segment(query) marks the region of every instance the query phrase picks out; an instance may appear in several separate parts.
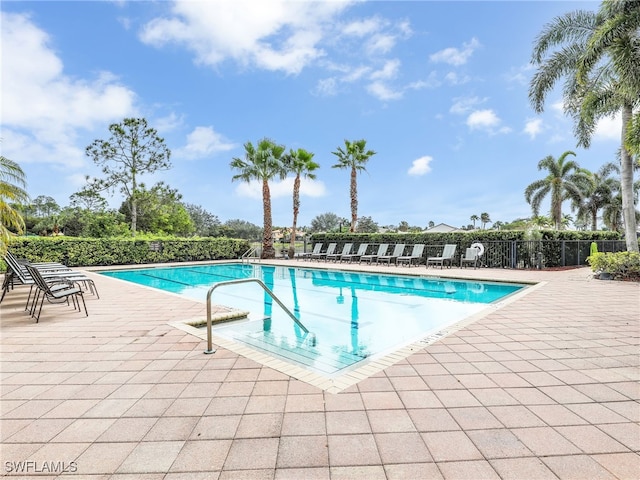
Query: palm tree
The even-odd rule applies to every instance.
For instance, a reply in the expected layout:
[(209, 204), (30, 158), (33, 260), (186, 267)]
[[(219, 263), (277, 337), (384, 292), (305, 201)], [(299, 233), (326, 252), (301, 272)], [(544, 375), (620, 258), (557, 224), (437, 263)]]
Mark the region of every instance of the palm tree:
[(598, 12), (582, 11), (571, 12), (558, 17), (545, 26), (534, 47), (532, 62), (538, 69), (531, 82), (529, 97), (536, 112), (542, 113), (545, 99), (560, 78), (565, 78), (563, 90), (565, 111), (573, 117), (575, 133), (580, 146), (589, 147), (598, 120), (620, 113), (622, 117), (621, 174), (621, 186), (622, 204), (627, 250), (638, 252), (636, 232), (636, 215), (633, 200), (633, 160), (632, 153), (638, 151), (640, 142), (633, 132), (638, 128), (640, 99), (640, 2), (636, 0), (604, 0)]
[(482, 225), (482, 229), (485, 229), (485, 227), (487, 223), (491, 223), (490, 216), (489, 214), (485, 212), (486, 213), (481, 213), (480, 218)]
[(234, 157), (230, 164), (231, 168), (240, 171), (231, 180), (240, 180), (249, 183), (254, 180), (260, 181), (262, 185), (263, 207), (263, 239), (262, 258), (275, 258), (275, 251), (273, 244), (271, 200), (269, 182), (275, 178), (283, 179), (287, 174), (281, 159), (286, 147), (277, 144), (266, 138), (262, 138), (255, 147), (250, 141), (244, 145), (245, 151), (245, 159)]
[(538, 170), (546, 169), (549, 173), (545, 178), (535, 181), (525, 188), (525, 199), (532, 206), (533, 215), (537, 217), (539, 214), (539, 208), (542, 201), (550, 192), (551, 196), (551, 217), (555, 225), (556, 230), (560, 230), (562, 225), (562, 201), (568, 198), (577, 199), (581, 197), (579, 186), (574, 182), (575, 178), (572, 174), (578, 171), (579, 167), (575, 161), (566, 159), (570, 155), (576, 156), (573, 151), (566, 151), (556, 160), (551, 154), (538, 162)]
[(314, 154), (303, 149), (299, 149), (295, 152), (292, 148), (289, 153), (283, 157), (284, 162), (287, 172), (295, 173), (293, 192), (293, 222), (290, 235), (289, 258), (294, 258), (295, 252), (295, 246), (297, 219), (299, 213), (300, 203), (300, 191), (301, 177), (312, 179), (316, 178), (314, 171), (321, 166), (313, 160)]
[(12, 230), (22, 233), (25, 227), (24, 221), (21, 215), (12, 205), (17, 204), (27, 204), (29, 201), (29, 196), (25, 189), (26, 187), (26, 177), (20, 166), (15, 162), (5, 157), (0, 155), (0, 255), (6, 254), (12, 235)]
[(591, 172), (585, 169), (581, 169), (580, 175), (576, 177), (576, 182), (581, 190), (582, 194), (582, 198), (573, 202), (572, 208), (577, 210), (577, 218), (587, 220), (591, 225), (592, 232), (597, 230), (597, 218), (598, 212), (612, 202), (613, 195), (619, 186), (619, 182), (614, 178), (609, 176), (612, 172), (617, 170), (616, 166), (611, 163), (607, 163), (600, 168), (598, 172)]
[(475, 230), (475, 227), (476, 221), (480, 220), (480, 217), (478, 215), (474, 214), (472, 215), (471, 215), (470, 219), (473, 223), (473, 227)]
[(347, 169), (351, 170), (350, 192), (351, 208), (351, 217), (350, 232), (355, 232), (357, 220), (357, 209), (358, 205), (357, 192), (357, 171), (366, 171), (365, 166), (370, 157), (377, 153), (372, 150), (365, 150), (366, 146), (366, 140), (363, 139), (351, 142), (345, 139), (345, 150), (338, 146), (337, 151), (331, 153), (338, 157), (338, 163), (332, 166), (332, 168)]

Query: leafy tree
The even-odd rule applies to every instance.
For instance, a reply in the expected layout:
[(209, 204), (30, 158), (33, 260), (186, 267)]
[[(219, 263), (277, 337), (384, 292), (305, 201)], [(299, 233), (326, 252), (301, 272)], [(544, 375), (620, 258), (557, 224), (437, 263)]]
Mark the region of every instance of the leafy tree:
[(15, 162), (5, 157), (0, 155), (0, 255), (4, 255), (7, 251), (9, 243), (11, 239), (12, 231), (19, 233), (23, 233), (25, 226), (24, 221), (18, 210), (11, 205), (14, 204), (23, 204), (29, 202), (29, 197), (26, 191), (26, 177), (20, 166)]
[(233, 219), (225, 222), (220, 230), (223, 236), (244, 239), (252, 241), (260, 237), (262, 233), (262, 229), (258, 226), (247, 221), (238, 219)]
[(166, 170), (171, 167), (170, 158), (171, 152), (165, 144), (164, 139), (160, 137), (155, 129), (148, 126), (146, 119), (142, 118), (125, 118), (123, 122), (110, 125), (109, 130), (112, 136), (107, 140), (96, 140), (86, 148), (86, 155), (92, 158), (95, 164), (102, 168), (103, 178), (93, 178), (90, 187), (97, 191), (112, 190), (119, 186), (121, 192), (129, 203), (129, 207), (132, 236), (136, 235), (138, 224), (138, 201), (140, 190), (140, 177), (145, 174), (152, 174), (159, 170)]
[(294, 258), (295, 252), (295, 244), (297, 221), (300, 205), (300, 189), (301, 177), (312, 179), (316, 178), (314, 171), (318, 169), (320, 165), (313, 161), (314, 154), (303, 149), (299, 149), (295, 151), (292, 148), (289, 153), (284, 158), (285, 167), (287, 171), (295, 174), (293, 193), (293, 220), (291, 230), (289, 252), (288, 251), (289, 258)]
[(640, 42), (638, 33), (640, 29), (640, 1), (604, 0), (597, 12), (581, 11), (570, 12), (556, 18), (546, 25), (536, 41), (531, 62), (539, 68), (530, 83), (529, 97), (536, 112), (542, 112), (546, 97), (560, 79), (564, 78), (563, 94), (565, 111), (574, 118), (574, 130), (580, 146), (589, 147), (597, 123), (600, 119), (620, 113), (622, 117), (621, 174), (621, 194), (627, 250), (637, 252), (636, 215), (633, 200), (633, 153), (640, 149), (640, 137), (634, 134), (639, 127), (636, 122), (640, 119)]
[[(409, 229), (409, 223), (406, 221), (401, 221), (398, 226), (398, 231), (403, 232), (407, 232)], [(363, 218), (368, 218), (366, 217), (360, 217)]]
[(33, 200), (31, 205), (33, 209), (36, 216), (41, 218), (44, 217), (50, 217), (60, 212), (60, 207), (53, 197), (49, 197), (51, 196), (40, 195)]
[(484, 212), (480, 214), (480, 220), (482, 224), (482, 229), (485, 229), (487, 223), (491, 223), (490, 215), (488, 213)]
[(577, 218), (583, 220), (589, 220), (586, 223), (590, 224), (592, 231), (597, 231), (597, 220), (598, 212), (612, 202), (614, 193), (619, 187), (619, 181), (608, 175), (617, 170), (615, 165), (611, 163), (607, 163), (600, 168), (598, 172), (591, 172), (585, 169), (581, 171), (582, 175), (577, 178), (577, 184), (581, 190), (581, 198), (575, 200), (572, 206), (574, 210), (577, 210)]
[[(181, 202), (181, 195), (163, 182), (158, 182), (151, 189), (147, 190), (143, 183), (139, 185), (137, 205), (138, 211), (138, 224), (139, 230), (150, 233), (186, 236), (193, 233), (195, 228), (189, 214)], [(124, 201), (119, 211), (124, 214), (128, 222), (132, 215), (130, 209), (131, 201)]]
[(474, 214), (472, 215), (471, 215), (470, 219), (473, 223), (473, 229), (475, 229), (476, 221), (480, 220), (480, 217), (478, 215)]
[(365, 217), (363, 216), (358, 219), (356, 231), (358, 233), (377, 233), (379, 230), (379, 225), (370, 217)]
[(232, 177), (233, 181), (240, 180), (249, 183), (254, 180), (260, 181), (262, 185), (263, 209), (263, 237), (262, 258), (275, 258), (275, 250), (273, 246), (272, 221), (271, 198), (269, 186), (269, 181), (278, 178), (282, 179), (287, 175), (282, 160), (285, 148), (266, 138), (262, 138), (255, 147), (250, 141), (244, 145), (245, 151), (245, 159), (234, 157), (230, 164), (231, 168), (240, 172)]
[(77, 207), (84, 210), (88, 210), (94, 212), (102, 211), (106, 209), (108, 205), (106, 199), (93, 189), (87, 186), (83, 188), (69, 197), (71, 207)]
[(221, 223), (218, 217), (204, 209), (202, 206), (185, 203), (184, 206), (189, 215), (190, 216), (195, 228), (195, 234), (199, 236), (208, 237), (212, 237), (219, 236)]
[(493, 228), (499, 230), (505, 226), (505, 223), (501, 221), (496, 221), (494, 222), (493, 223)]
[(124, 215), (114, 210), (104, 210), (96, 212), (78, 207), (65, 207), (60, 214), (59, 220), (62, 230), (66, 236), (72, 236), (94, 238), (105, 238), (123, 236), (130, 236), (130, 232), (129, 227)]
[(435, 225), (434, 221), (429, 221), (428, 224), (428, 228), (433, 228)]
[(328, 232), (332, 231), (337, 230), (340, 224), (341, 220), (339, 216), (333, 213), (329, 212), (322, 214), (318, 215), (312, 219), (309, 229), (310, 234), (311, 233)]
[(525, 199), (531, 205), (534, 216), (538, 216), (541, 202), (547, 195), (551, 194), (551, 216), (557, 230), (561, 229), (562, 223), (562, 201), (568, 198), (579, 199), (581, 195), (579, 187), (574, 181), (575, 177), (571, 174), (575, 174), (579, 168), (578, 164), (572, 160), (566, 160), (569, 155), (575, 156), (575, 153), (571, 151), (566, 151), (557, 159), (550, 155), (541, 160), (538, 164), (538, 170), (546, 169), (549, 173), (545, 178), (535, 181), (525, 188)]
[(355, 232), (356, 228), (358, 203), (357, 192), (357, 172), (366, 170), (365, 166), (368, 161), (376, 152), (372, 150), (366, 150), (366, 140), (362, 139), (351, 142), (345, 139), (345, 149), (338, 147), (336, 151), (331, 153), (338, 158), (338, 163), (332, 166), (332, 168), (347, 169), (351, 170), (350, 177), (350, 189), (351, 213), (350, 232)]

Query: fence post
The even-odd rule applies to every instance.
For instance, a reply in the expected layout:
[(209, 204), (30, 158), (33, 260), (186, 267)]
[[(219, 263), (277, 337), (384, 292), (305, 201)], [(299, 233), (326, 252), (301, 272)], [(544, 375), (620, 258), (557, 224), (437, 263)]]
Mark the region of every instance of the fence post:
[(517, 253), (517, 248), (516, 241), (511, 241), (511, 250), (510, 254), (511, 266), (512, 269), (515, 269), (517, 265), (517, 261), (516, 257)]
[[(566, 266), (565, 255), (565, 240), (562, 240), (561, 243), (561, 265), (562, 267)], [(579, 256), (579, 253), (578, 254)]]

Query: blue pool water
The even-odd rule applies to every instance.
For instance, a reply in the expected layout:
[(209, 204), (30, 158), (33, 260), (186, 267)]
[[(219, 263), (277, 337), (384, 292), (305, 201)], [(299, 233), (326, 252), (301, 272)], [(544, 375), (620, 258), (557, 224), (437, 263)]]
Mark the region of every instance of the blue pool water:
[(402, 346), (430, 335), (486, 308), (491, 304), (522, 289), (523, 285), (405, 276), (247, 264), (221, 264), (102, 272), (105, 275), (205, 301), (207, 292), (212, 285), (224, 281), (249, 278), (260, 278), (315, 336), (314, 343), (254, 282), (221, 287), (215, 290), (211, 302), (250, 311), (249, 320), (215, 326), (215, 334), (250, 346), (325, 374), (336, 374), (369, 357), (390, 352)]

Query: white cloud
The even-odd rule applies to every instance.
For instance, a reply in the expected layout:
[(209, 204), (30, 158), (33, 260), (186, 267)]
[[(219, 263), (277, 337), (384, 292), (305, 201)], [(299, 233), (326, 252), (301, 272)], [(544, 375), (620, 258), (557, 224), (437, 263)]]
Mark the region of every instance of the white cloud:
[(373, 80), (392, 79), (396, 77), (400, 66), (400, 62), (397, 58), (386, 62), (382, 68), (378, 70), (373, 72), (369, 77)]
[(367, 91), (373, 96), (379, 99), (384, 101), (389, 100), (396, 100), (402, 98), (403, 94), (401, 91), (394, 90), (384, 83), (379, 81), (375, 81), (367, 86)]
[(412, 164), (407, 173), (413, 176), (421, 176), (426, 174), (430, 172), (431, 168), (430, 164), (433, 159), (431, 156), (423, 156), (413, 161)]
[(262, 69), (283, 71), (289, 74), (297, 74), (313, 61), (324, 56), (325, 52), (319, 45), (337, 15), (349, 5), (350, 1), (314, 2), (292, 2), (284, 0), (274, 0), (263, 2), (237, 0), (232, 2), (208, 2), (174, 1), (172, 7), (172, 16), (156, 18), (146, 24), (140, 35), (143, 42), (158, 47), (173, 43), (181, 44), (194, 53), (197, 63), (215, 67), (229, 58), (242, 66), (254, 66)]
[(467, 113), (477, 106), (487, 101), (487, 97), (482, 99), (476, 96), (472, 97), (459, 97), (453, 98), (454, 102), (449, 111), (454, 114), (458, 114), (462, 115)]
[(489, 109), (482, 110), (477, 110), (472, 112), (467, 118), (466, 123), (469, 128), (473, 130), (479, 130), (484, 131), (492, 135), (500, 133), (508, 133), (512, 130), (508, 127), (501, 127), (501, 120), (493, 110)]
[(463, 48), (459, 49), (454, 47), (449, 47), (430, 55), (430, 60), (433, 62), (439, 62), (446, 63), (451, 65), (458, 66), (465, 64), (474, 52), (480, 45), (479, 41), (475, 38), (472, 38), (470, 42), (463, 43)]
[(128, 88), (120, 84), (112, 74), (104, 71), (92, 80), (72, 78), (64, 74), (63, 63), (50, 46), (49, 36), (36, 26), (27, 15), (3, 12), (1, 17), (2, 71), (2, 80), (0, 88), (1, 105), (3, 148), (4, 154), (17, 161), (34, 162), (48, 162), (77, 167), (85, 162), (85, 153), (74, 145), (81, 130), (85, 131), (135, 114), (135, 94)]
[(540, 117), (535, 119), (531, 119), (526, 122), (524, 129), (524, 133), (528, 134), (532, 140), (535, 139), (538, 134), (542, 132), (543, 128), (543, 121)]
[(323, 79), (318, 80), (315, 87), (313, 91), (314, 94), (320, 96), (335, 96), (338, 92), (337, 80), (334, 76), (329, 78)]
[(528, 86), (531, 76), (531, 72), (535, 67), (531, 63), (520, 67), (511, 68), (509, 72), (504, 75), (504, 78), (510, 83), (517, 83), (523, 86)]
[(343, 27), (341, 31), (343, 35), (352, 36), (361, 38), (378, 32), (381, 27), (381, 19), (372, 17), (372, 18), (354, 21), (347, 24)]
[(602, 118), (597, 124), (593, 135), (594, 140), (607, 141), (613, 140), (619, 142), (621, 141), (622, 129), (622, 118), (620, 112), (614, 116)]
[(202, 158), (214, 155), (219, 152), (229, 151), (236, 147), (236, 145), (227, 141), (222, 135), (218, 133), (211, 126), (205, 127), (200, 126), (195, 128), (187, 137), (187, 144), (176, 151), (176, 156), (181, 156), (190, 159)]
[[(322, 181), (312, 180), (305, 178), (301, 178), (300, 187), (300, 196), (315, 197), (321, 197), (326, 195), (326, 189), (325, 185)], [(272, 199), (283, 197), (292, 197), (293, 193), (293, 189), (294, 177), (287, 177), (286, 179), (269, 183), (270, 194)], [(257, 199), (262, 199), (262, 183), (259, 181), (252, 181), (248, 183), (244, 182), (239, 184), (236, 188), (236, 192), (239, 196)]]
[(444, 76), (445, 81), (452, 85), (461, 85), (467, 83), (471, 80), (471, 77), (467, 75), (461, 75), (455, 72), (449, 72)]

